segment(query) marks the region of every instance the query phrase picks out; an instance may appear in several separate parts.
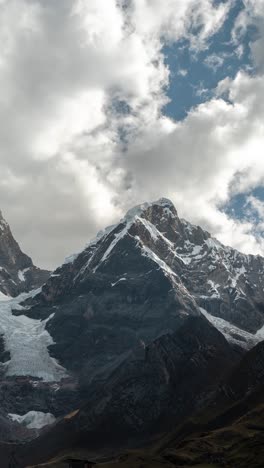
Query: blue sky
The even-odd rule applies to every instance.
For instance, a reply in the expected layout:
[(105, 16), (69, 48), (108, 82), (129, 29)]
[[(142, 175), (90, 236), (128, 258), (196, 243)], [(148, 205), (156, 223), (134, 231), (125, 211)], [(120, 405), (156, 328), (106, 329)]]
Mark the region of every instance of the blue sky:
[[(264, 201), (264, 186), (258, 186), (252, 190), (234, 195), (229, 201), (227, 205), (221, 206), (221, 209), (225, 212), (231, 217), (237, 219), (248, 220), (252, 222), (257, 224), (262, 221), (257, 211), (250, 209), (249, 205), (249, 201), (248, 201), (251, 196), (260, 201)], [(263, 229), (261, 229), (261, 235), (263, 235)]]
[[(210, 39), (205, 50), (201, 51), (197, 51), (191, 50), (188, 40), (180, 41), (169, 46), (164, 46), (163, 52), (165, 57), (165, 62), (170, 71), (170, 81), (167, 93), (170, 101), (164, 110), (167, 115), (177, 120), (183, 119), (192, 108), (214, 96), (214, 90), (219, 82), (228, 76), (233, 78), (240, 69), (250, 70), (252, 74), (254, 71), (249, 44), (256, 34), (255, 28), (249, 28), (240, 45), (243, 45), (243, 52), (240, 57), (237, 50), (238, 45), (232, 42), (232, 32), (236, 18), (243, 9), (243, 2), (239, 0), (234, 3), (229, 15), (222, 28)], [(211, 66), (209, 57), (218, 57), (219, 63), (214, 66), (214, 61)]]
[[(164, 109), (164, 113), (176, 121), (184, 120), (190, 111), (200, 104), (206, 102), (215, 96), (215, 90), (219, 82), (227, 77), (233, 79), (239, 71), (244, 70), (253, 77), (256, 72), (250, 46), (258, 36), (257, 28), (250, 25), (242, 36), (239, 45), (232, 40), (232, 33), (236, 19), (244, 9), (244, 4), (242, 0), (235, 0), (228, 16), (221, 29), (208, 41), (206, 49), (201, 51), (191, 50), (189, 41), (185, 39), (169, 45), (165, 45), (163, 49), (166, 64), (170, 71), (169, 85), (167, 91), (169, 102)], [(243, 220), (251, 219), (257, 223), (261, 220), (255, 211), (249, 215), (247, 199), (251, 195), (264, 202), (264, 187), (258, 186), (251, 190), (232, 196), (227, 204), (220, 206), (220, 209), (234, 219)]]

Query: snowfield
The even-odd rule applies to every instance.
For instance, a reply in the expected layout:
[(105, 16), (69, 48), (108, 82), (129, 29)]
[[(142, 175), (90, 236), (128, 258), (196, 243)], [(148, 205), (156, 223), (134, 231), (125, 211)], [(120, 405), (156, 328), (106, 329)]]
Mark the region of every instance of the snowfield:
[(46, 329), (46, 324), (53, 316), (44, 321), (32, 319), (24, 315), (16, 316), (12, 314), (12, 309), (17, 309), (21, 310), (24, 308), (19, 304), (26, 299), (35, 295), (39, 290), (28, 294), (23, 294), (15, 298), (10, 298), (1, 294), (0, 297), (0, 333), (3, 337), (6, 351), (10, 352), (11, 359), (2, 365), (7, 376), (29, 376), (41, 379), (46, 382), (54, 382), (59, 381), (67, 375), (65, 370), (55, 359), (51, 357), (48, 350), (48, 346), (55, 343)]

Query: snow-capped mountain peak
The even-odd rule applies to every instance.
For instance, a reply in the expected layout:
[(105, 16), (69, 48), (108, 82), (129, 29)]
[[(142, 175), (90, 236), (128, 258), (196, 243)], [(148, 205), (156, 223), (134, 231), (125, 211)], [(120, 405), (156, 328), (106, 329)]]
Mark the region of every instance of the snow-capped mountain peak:
[(147, 218), (152, 216), (156, 212), (161, 212), (162, 210), (162, 214), (165, 218), (166, 215), (172, 217), (177, 217), (177, 212), (172, 202), (168, 199), (164, 198), (160, 198), (160, 199), (151, 203), (144, 203), (136, 206), (130, 209), (125, 216), (123, 220), (130, 221), (137, 216), (140, 217), (145, 217)]
[(45, 300), (53, 301), (67, 293), (77, 291), (87, 283), (98, 281), (101, 276), (109, 287), (114, 284), (119, 288), (124, 288), (135, 275), (142, 278), (157, 272), (168, 282), (169, 286), (182, 305), (181, 312), (199, 314), (201, 308), (213, 316), (226, 321), (241, 330), (241, 340), (244, 340), (243, 331), (254, 335), (264, 324), (264, 317), (262, 313), (261, 305), (264, 301), (263, 281), (264, 275), (264, 259), (260, 257), (248, 256), (222, 244), (201, 228), (179, 218), (176, 209), (170, 200), (162, 198), (151, 203), (144, 203), (129, 210), (119, 223), (100, 232), (94, 240), (87, 245), (85, 249), (59, 268), (45, 286), (42, 295)]

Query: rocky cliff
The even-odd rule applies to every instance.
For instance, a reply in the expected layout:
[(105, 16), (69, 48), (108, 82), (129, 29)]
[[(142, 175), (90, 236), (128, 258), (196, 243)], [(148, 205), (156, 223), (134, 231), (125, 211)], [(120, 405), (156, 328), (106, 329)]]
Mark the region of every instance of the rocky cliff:
[(0, 210), (0, 294), (3, 294), (7, 296), (16, 296), (23, 292), (38, 288), (49, 278), (49, 271), (42, 270), (33, 265), (32, 259), (22, 252), (18, 244), (13, 236), (9, 225), (4, 218)]

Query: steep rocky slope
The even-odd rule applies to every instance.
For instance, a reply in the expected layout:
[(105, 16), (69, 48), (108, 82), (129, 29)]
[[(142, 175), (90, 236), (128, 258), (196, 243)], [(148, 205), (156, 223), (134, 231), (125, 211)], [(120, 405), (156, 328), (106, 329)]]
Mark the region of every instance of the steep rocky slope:
[[(91, 448), (89, 433), (86, 438), (82, 435), (78, 438), (72, 429), (81, 428), (80, 422), (68, 428), (68, 432), (63, 430), (62, 439), (56, 436), (61, 448), (64, 442), (64, 450), (58, 450), (53, 461), (42, 467), (63, 468), (68, 465), (63, 461), (69, 457), (89, 458), (101, 462), (105, 468), (161, 468), (165, 466), (178, 468), (183, 467), (198, 467), (219, 468), (223, 467), (242, 468), (262, 468), (264, 464), (264, 424), (264, 391), (263, 357), (264, 343), (262, 342), (246, 354), (238, 364), (226, 375), (222, 375), (214, 391), (209, 394), (208, 405), (193, 412), (192, 417), (180, 421), (174, 420), (171, 431), (143, 447), (146, 440), (142, 439), (137, 450), (119, 450), (106, 451), (106, 447), (102, 443), (101, 450), (97, 449), (97, 457), (92, 449), (97, 446), (93, 443)], [(46, 443), (44, 437), (32, 444), (31, 449), (37, 444), (38, 452), (47, 450), (51, 443)], [(172, 416), (175, 408), (175, 402), (171, 402)], [(180, 381), (187, 384), (188, 377)], [(196, 387), (192, 393), (196, 396)], [(66, 448), (71, 442), (71, 448)], [(38, 458), (32, 457), (32, 462)], [(103, 457), (109, 460), (103, 462)], [(21, 453), (21, 457), (26, 456)]]
[(97, 450), (106, 452), (148, 441), (154, 436), (176, 425), (193, 412), (204, 405), (209, 393), (238, 358), (236, 353), (221, 334), (202, 317), (190, 317), (175, 333), (161, 336), (143, 350), (131, 353), (121, 365), (117, 367), (105, 381), (103, 387), (99, 382), (86, 393), (85, 402), (71, 418), (60, 420), (56, 426), (30, 445), (28, 449), (32, 455), (31, 461), (42, 461), (46, 458), (67, 449), (69, 444), (77, 449), (89, 449), (91, 454)]
[(22, 292), (29, 291), (37, 288), (43, 284), (49, 277), (49, 272), (40, 269), (34, 266), (31, 258), (22, 252), (18, 244), (15, 240), (8, 224), (4, 218), (0, 210), (0, 300), (1, 298), (1, 293), (8, 296), (15, 296)]

